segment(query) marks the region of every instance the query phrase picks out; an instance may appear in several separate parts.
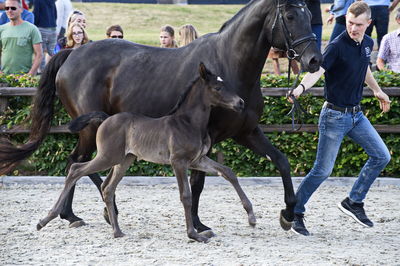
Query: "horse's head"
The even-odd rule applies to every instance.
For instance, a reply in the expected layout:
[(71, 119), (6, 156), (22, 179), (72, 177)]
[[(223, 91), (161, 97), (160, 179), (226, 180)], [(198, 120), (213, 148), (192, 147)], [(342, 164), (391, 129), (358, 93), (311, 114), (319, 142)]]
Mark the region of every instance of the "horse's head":
[(244, 107), (244, 100), (240, 98), (237, 94), (227, 89), (226, 88), (222, 79), (222, 78), (212, 73), (207, 69), (203, 63), (200, 63), (199, 70), (200, 78), (205, 82), (206, 86), (207, 93), (211, 102), (211, 106), (217, 106), (222, 107), (233, 110), (237, 112), (243, 111)]
[(286, 50), (289, 58), (299, 60), (304, 71), (314, 72), (318, 70), (320, 65), (322, 62), (322, 56), (316, 44), (316, 38), (311, 29), (311, 14), (303, 0), (275, 0), (276, 4), (275, 9), (276, 9), (273, 22), (271, 36), (272, 36), (271, 43), (273, 47), (275, 47)]

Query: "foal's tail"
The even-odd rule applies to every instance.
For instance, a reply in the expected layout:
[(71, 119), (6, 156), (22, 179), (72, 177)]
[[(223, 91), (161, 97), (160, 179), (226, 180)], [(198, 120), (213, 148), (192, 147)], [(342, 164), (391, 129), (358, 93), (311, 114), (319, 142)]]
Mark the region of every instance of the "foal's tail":
[(103, 112), (99, 111), (95, 111), (84, 115), (82, 115), (78, 117), (70, 122), (68, 127), (71, 132), (73, 133), (77, 133), (83, 129), (90, 124), (94, 124), (98, 125), (100, 124), (109, 117), (109, 115)]
[(55, 83), (57, 72), (73, 50), (66, 49), (59, 52), (50, 60), (43, 72), (40, 79), (36, 94), (33, 100), (33, 108), (31, 111), (30, 115), (32, 122), (29, 138), (27, 143), (17, 146), (11, 143), (10, 139), (2, 138), (0, 140), (0, 175), (6, 174), (12, 170), (23, 160), (30, 156), (40, 145), (49, 131), (51, 122), (53, 115), (53, 108), (56, 89)]

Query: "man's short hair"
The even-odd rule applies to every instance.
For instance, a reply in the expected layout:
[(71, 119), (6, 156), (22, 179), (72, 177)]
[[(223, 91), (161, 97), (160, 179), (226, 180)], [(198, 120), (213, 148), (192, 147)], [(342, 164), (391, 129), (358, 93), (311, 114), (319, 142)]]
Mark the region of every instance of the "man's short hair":
[(19, 7), (22, 7), (22, 1), (20, 0), (7, 0), (3, 2), (9, 1), (13, 1), (17, 2)]
[(109, 38), (111, 33), (113, 31), (117, 31), (122, 33), (123, 35), (123, 31), (121, 26), (119, 25), (113, 25), (109, 27), (106, 31), (106, 34)]
[(367, 3), (366, 3), (363, 1), (357, 1), (350, 5), (347, 11), (347, 14), (350, 13), (357, 17), (362, 14), (366, 14), (368, 19), (372, 18), (371, 17), (371, 10)]

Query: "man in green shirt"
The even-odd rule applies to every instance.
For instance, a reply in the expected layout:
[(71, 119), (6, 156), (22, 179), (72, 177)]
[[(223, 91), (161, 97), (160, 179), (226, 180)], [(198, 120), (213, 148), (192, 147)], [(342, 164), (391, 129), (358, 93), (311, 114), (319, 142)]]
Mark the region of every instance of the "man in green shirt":
[(41, 43), (42, 41), (40, 33), (36, 26), (21, 19), (21, 14), (23, 10), (21, 0), (6, 0), (5, 5), (5, 10), (10, 22), (0, 26), (1, 65), (1, 71), (6, 74), (25, 73), (32, 75), (36, 75), (39, 66), (42, 59), (42, 50)]

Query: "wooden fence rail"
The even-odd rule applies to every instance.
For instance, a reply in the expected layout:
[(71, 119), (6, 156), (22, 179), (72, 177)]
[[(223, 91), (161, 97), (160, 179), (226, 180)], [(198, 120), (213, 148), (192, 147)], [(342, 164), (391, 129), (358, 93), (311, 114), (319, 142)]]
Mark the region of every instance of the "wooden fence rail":
[[(28, 87), (23, 88), (15, 87), (0, 87), (0, 113), (3, 112), (7, 108), (8, 102), (7, 98), (14, 96), (33, 96), (36, 92), (36, 88)], [(283, 124), (279, 125), (275, 124), (273, 125), (260, 125), (261, 129), (266, 133), (275, 132), (293, 132), (291, 124)], [(287, 92), (287, 88), (261, 88), (263, 96), (272, 96), (274, 97), (285, 96)], [(379, 133), (400, 133), (400, 125), (373, 125)], [(0, 134), (8, 134), (29, 133), (29, 129), (25, 128), (17, 127), (9, 129), (6, 125), (0, 125)], [(390, 96), (395, 97), (400, 96), (400, 88), (396, 87), (386, 87), (382, 89)], [(307, 90), (306, 94), (312, 94), (313, 96), (322, 97), (324, 92), (322, 87), (315, 87)], [(316, 124), (304, 124), (298, 132), (316, 132), (318, 129)], [(69, 133), (66, 125), (59, 126), (55, 126), (50, 128), (50, 133)], [(363, 96), (368, 97), (373, 96), (372, 90), (365, 88), (363, 92)], [(297, 124), (295, 128), (300, 127)]]

